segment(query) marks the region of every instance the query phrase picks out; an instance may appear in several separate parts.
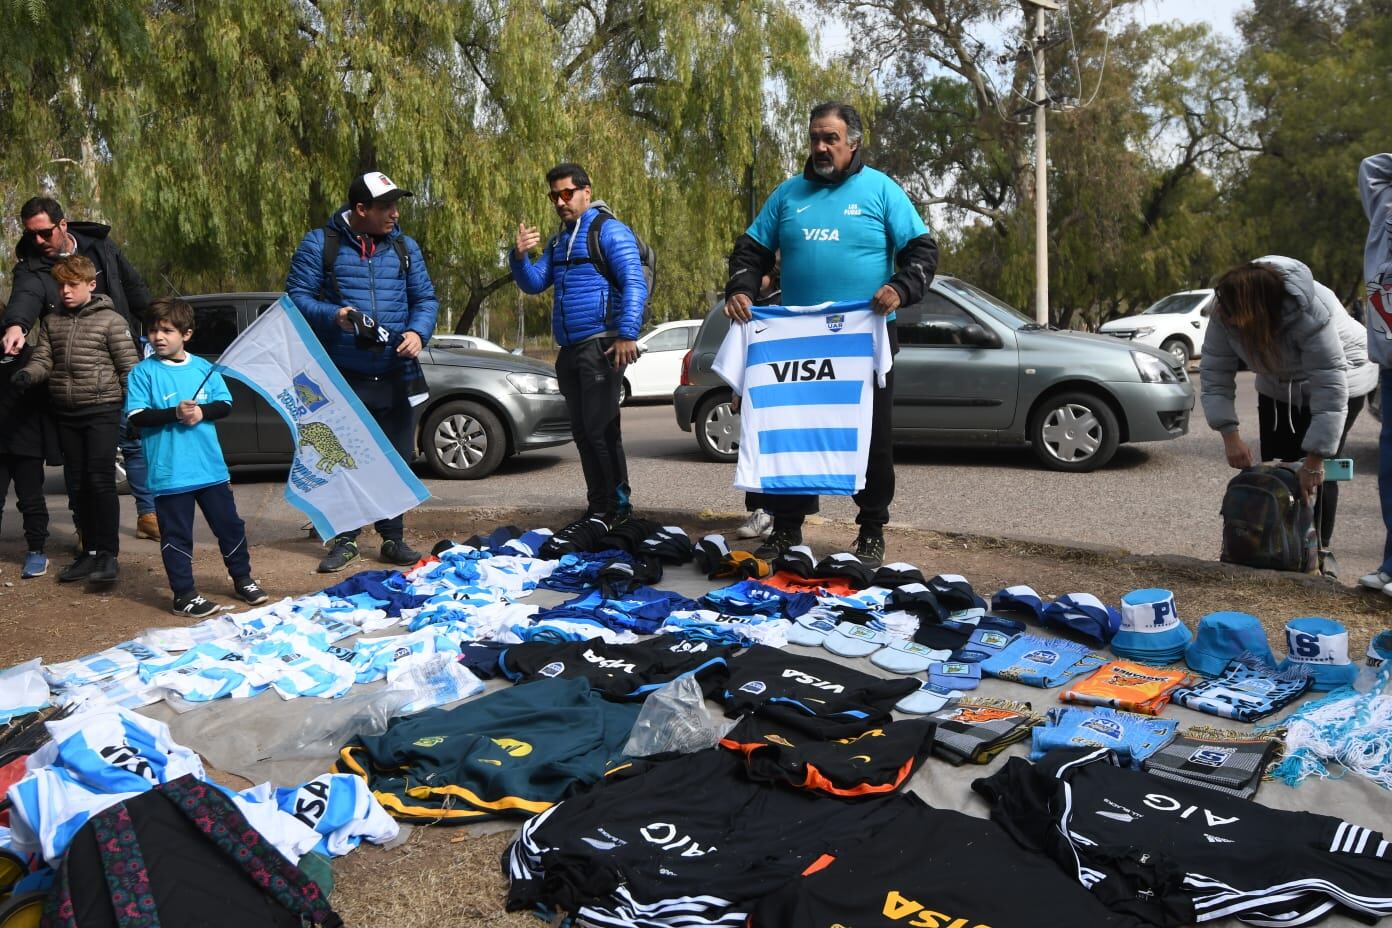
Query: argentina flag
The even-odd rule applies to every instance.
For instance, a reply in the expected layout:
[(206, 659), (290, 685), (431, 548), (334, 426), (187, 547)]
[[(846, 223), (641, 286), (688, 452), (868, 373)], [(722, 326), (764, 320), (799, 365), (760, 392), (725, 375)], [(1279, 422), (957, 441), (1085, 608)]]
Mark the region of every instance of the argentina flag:
[(429, 493), (395, 449), (335, 367), (313, 331), (288, 296), (283, 296), (240, 334), (219, 358), (215, 368), (246, 383), (282, 415), (295, 438), (295, 456), (285, 489), (286, 500), (308, 515), (322, 539), (403, 513), (429, 498)]

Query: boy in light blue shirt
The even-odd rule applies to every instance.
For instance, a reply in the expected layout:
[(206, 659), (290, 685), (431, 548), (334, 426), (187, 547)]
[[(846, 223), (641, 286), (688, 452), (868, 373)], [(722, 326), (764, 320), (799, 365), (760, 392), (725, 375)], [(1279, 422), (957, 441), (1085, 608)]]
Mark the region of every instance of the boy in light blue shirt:
[(214, 423), (231, 412), (231, 396), (225, 382), (208, 361), (185, 352), (185, 343), (193, 335), (194, 315), (191, 305), (179, 300), (164, 299), (153, 302), (146, 314), (147, 337), (155, 354), (136, 365), (129, 376), (126, 403), (127, 420), (138, 429), (147, 461), (149, 487), (154, 497), (161, 530), (161, 554), (174, 596), (172, 613), (201, 619), (217, 611), (217, 605), (198, 594), (193, 575), (193, 518), (195, 506), (201, 509), (217, 540), (237, 598), (253, 606), (269, 598), (252, 576), (244, 523), (238, 514)]

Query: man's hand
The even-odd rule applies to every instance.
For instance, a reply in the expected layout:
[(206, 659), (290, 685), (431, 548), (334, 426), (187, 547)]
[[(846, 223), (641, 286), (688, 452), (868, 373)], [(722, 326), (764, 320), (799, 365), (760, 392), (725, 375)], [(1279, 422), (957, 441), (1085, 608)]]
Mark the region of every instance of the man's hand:
[(1237, 430), (1223, 435), (1225, 454), (1228, 465), (1239, 470), (1251, 467), (1255, 464), (1255, 458), (1250, 447), (1241, 438)]
[(0, 342), (0, 347), (5, 355), (18, 355), (22, 350), (25, 340), (25, 330), (16, 323), (7, 327)]
[(354, 331), (354, 327), (351, 321), (349, 320), (348, 315), (352, 308), (348, 306), (344, 306), (339, 308), (336, 315), (336, 322), (340, 329), (350, 333)]
[(177, 407), (176, 416), (183, 425), (191, 427), (202, 421), (203, 417), (203, 413), (200, 407), (192, 400), (184, 400), (179, 403)]
[(901, 300), (898, 291), (888, 283), (879, 288), (871, 299), (870, 308), (880, 315), (887, 315), (895, 310), (900, 306)]
[(536, 228), (528, 226), (524, 223), (519, 223), (516, 239), (514, 255), (520, 259), (539, 243), (541, 239), (540, 233)]
[(396, 349), (396, 354), (401, 357), (413, 359), (419, 355), (423, 346), (421, 336), (414, 331), (409, 330), (404, 333)]
[(617, 371), (625, 366), (634, 362), (638, 356), (637, 344), (635, 340), (618, 338), (613, 343), (604, 353), (610, 356), (611, 362)]
[(724, 313), (729, 319), (742, 323), (748, 322), (752, 317), (750, 309), (753, 300), (745, 293), (736, 293), (727, 300), (724, 309)]

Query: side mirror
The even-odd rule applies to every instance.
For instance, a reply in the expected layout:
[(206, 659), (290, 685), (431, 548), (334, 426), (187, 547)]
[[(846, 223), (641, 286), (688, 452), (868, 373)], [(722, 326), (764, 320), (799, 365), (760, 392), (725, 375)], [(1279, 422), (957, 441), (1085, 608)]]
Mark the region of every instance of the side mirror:
[(993, 331), (989, 330), (977, 323), (970, 323), (962, 327), (961, 334), (964, 343), (975, 347), (990, 348), (999, 348), (1003, 344), (1000, 336)]
[(509, 353), (513, 355), (520, 356), (524, 355), (524, 349), (520, 346), (511, 350)]

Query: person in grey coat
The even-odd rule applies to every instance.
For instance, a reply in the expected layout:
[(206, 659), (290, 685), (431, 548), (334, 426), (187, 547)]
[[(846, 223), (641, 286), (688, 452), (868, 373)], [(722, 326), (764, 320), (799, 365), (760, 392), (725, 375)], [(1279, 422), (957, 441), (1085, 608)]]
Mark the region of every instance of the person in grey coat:
[(1392, 597), (1392, 410), (1392, 375), (1387, 374), (1392, 367), (1392, 153), (1379, 153), (1366, 158), (1360, 163), (1359, 180), (1360, 195), (1369, 225), (1364, 254), (1364, 276), (1369, 303), (1367, 315), (1368, 352), (1371, 361), (1378, 366), (1381, 375), (1378, 388), (1382, 411), (1379, 445), (1379, 497), (1385, 532), (1382, 562), (1378, 569), (1360, 579), (1361, 584)]
[(1201, 359), (1202, 407), (1209, 426), (1222, 434), (1228, 465), (1242, 470), (1258, 460), (1240, 434), (1235, 404), (1237, 371), (1242, 364), (1256, 374), (1260, 460), (1302, 462), (1298, 472), (1302, 490), (1314, 503), (1318, 524), (1321, 573), (1337, 578), (1337, 565), (1330, 549), (1337, 509), (1338, 483), (1324, 480), (1324, 460), (1340, 456), (1345, 439), (1369, 392), (1377, 385), (1377, 367), (1368, 361), (1366, 333), (1328, 288), (1315, 281), (1309, 268), (1298, 260), (1272, 254), (1226, 271), (1216, 284), (1217, 305), (1206, 334)]

